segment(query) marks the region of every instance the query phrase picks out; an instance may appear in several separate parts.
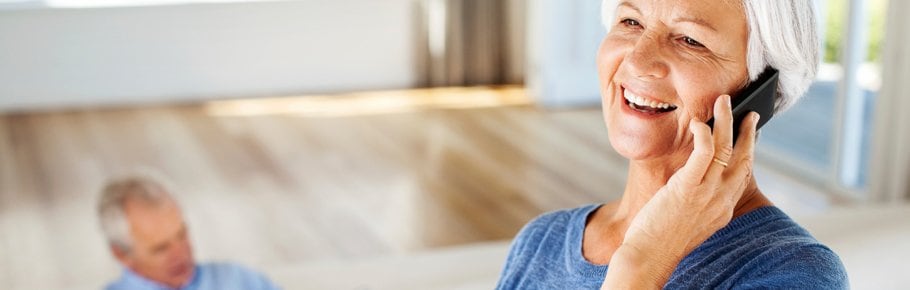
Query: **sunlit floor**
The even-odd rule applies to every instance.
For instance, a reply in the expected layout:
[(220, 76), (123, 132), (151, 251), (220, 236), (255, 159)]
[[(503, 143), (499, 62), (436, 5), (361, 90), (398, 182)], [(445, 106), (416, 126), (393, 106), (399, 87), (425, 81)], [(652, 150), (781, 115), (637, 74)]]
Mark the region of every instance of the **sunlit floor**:
[[(277, 269), (314, 261), (354, 261), (374, 257), (440, 250), (454, 246), (510, 239), (524, 223), (542, 212), (615, 199), (622, 193), (626, 163), (610, 148), (599, 108), (564, 110), (538, 110), (520, 87), (438, 89), (213, 102), (208, 104), (0, 115), (0, 289), (96, 289), (120, 273), (99, 232), (94, 214), (95, 196), (106, 178), (148, 168), (169, 177), (188, 217), (198, 259), (238, 261), (254, 268)], [(793, 190), (794, 181), (759, 167), (757, 175), (760, 180), (772, 180), (769, 195), (786, 210), (797, 213), (823, 210), (831, 204), (826, 195), (808, 190)]]

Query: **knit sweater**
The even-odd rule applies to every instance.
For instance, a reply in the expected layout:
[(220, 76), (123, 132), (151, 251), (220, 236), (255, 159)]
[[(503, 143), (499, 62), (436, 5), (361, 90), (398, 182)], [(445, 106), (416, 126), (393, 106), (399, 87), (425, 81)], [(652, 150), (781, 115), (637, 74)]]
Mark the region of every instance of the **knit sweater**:
[[(763, 207), (733, 219), (728, 225), (718, 231), (684, 258), (678, 265), (666, 284), (664, 289), (848, 289), (848, 280), (843, 264), (835, 253), (820, 243), (779, 209), (775, 207)], [(582, 256), (582, 239), (588, 216), (600, 206), (589, 205), (578, 208), (552, 212), (539, 216), (524, 227), (513, 241), (497, 289), (599, 289), (610, 266), (592, 264)]]

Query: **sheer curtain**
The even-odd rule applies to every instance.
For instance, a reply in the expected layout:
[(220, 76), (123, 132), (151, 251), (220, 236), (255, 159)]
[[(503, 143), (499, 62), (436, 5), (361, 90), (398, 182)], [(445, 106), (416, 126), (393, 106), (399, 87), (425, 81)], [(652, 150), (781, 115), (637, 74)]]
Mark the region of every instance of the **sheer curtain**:
[(910, 28), (910, 18), (904, 17), (910, 10), (910, 1), (890, 1), (888, 11), (883, 63), (888, 64), (883, 67), (882, 87), (876, 110), (871, 169), (871, 196), (875, 201), (904, 202), (910, 200), (910, 153), (907, 149), (910, 145), (910, 115), (905, 112), (910, 106), (910, 98), (907, 98), (907, 93), (910, 89), (910, 85), (907, 81), (910, 77)]

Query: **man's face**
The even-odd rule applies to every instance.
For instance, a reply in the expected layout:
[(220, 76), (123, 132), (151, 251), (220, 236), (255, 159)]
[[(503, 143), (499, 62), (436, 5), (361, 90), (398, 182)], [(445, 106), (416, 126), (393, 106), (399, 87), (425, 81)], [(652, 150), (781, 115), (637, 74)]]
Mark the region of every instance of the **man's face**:
[(173, 288), (181, 287), (188, 283), (193, 274), (195, 265), (192, 255), (192, 251), (186, 226), (179, 208), (173, 200), (167, 200), (157, 205), (135, 200), (127, 200), (124, 209), (129, 224), (132, 246), (129, 252), (114, 251), (119, 261), (134, 272), (146, 278)]

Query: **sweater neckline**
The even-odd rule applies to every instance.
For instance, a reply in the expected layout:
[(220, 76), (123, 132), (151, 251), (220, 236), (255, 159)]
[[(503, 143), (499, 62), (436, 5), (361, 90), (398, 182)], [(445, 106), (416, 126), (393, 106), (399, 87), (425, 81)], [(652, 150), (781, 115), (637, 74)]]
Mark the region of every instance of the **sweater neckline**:
[[(588, 219), (593, 212), (603, 206), (603, 204), (593, 204), (582, 207), (571, 216), (566, 243), (569, 246), (565, 249), (570, 252), (567, 256), (570, 257), (568, 264), (569, 272), (575, 275), (585, 278), (592, 278), (601, 279), (605, 276), (608, 269), (608, 265), (599, 265), (589, 262), (582, 254), (582, 243), (587, 222)], [(768, 220), (785, 215), (780, 209), (775, 206), (765, 206), (753, 210), (734, 219), (725, 226), (716, 232), (698, 247), (693, 252), (704, 245), (740, 231), (768, 221)]]

